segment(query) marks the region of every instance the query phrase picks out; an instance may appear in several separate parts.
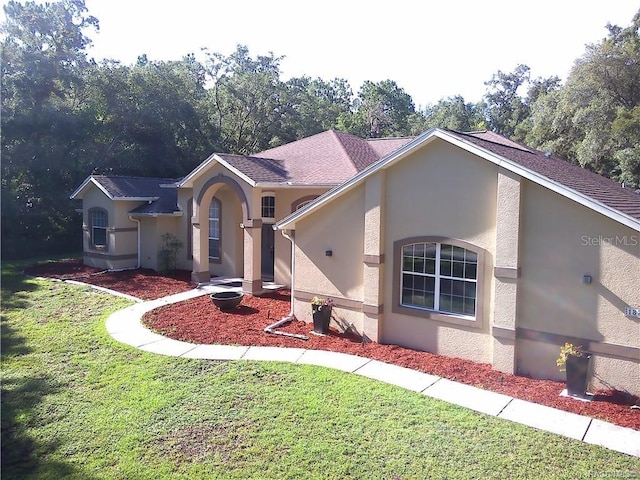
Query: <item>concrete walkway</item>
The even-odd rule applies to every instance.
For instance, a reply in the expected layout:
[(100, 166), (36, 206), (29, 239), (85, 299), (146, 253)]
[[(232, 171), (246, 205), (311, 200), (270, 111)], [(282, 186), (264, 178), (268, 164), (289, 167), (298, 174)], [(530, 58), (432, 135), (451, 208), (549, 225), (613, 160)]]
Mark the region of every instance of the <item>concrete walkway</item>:
[(296, 348), (253, 346), (199, 345), (170, 339), (152, 332), (142, 325), (141, 318), (147, 312), (161, 306), (220, 291), (227, 291), (236, 288), (228, 286), (221, 284), (204, 284), (193, 290), (151, 301), (141, 302), (114, 313), (106, 321), (107, 332), (116, 340), (144, 351), (170, 356), (218, 360), (249, 360), (280, 361), (321, 366), (356, 374), (394, 385), (482, 413), (613, 450), (640, 458), (640, 431), (622, 427), (602, 421), (514, 398), (406, 368), (358, 356), (334, 352)]

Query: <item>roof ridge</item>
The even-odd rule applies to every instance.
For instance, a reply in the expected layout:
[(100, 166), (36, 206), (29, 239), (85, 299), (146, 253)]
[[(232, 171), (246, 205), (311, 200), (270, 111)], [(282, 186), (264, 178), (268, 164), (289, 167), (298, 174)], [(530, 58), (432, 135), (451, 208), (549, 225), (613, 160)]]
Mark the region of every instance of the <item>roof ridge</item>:
[[(361, 144), (364, 149), (366, 149), (368, 154), (374, 157), (374, 162), (380, 159), (380, 157), (373, 147), (369, 144), (368, 139), (364, 139), (356, 135), (346, 132), (340, 132), (331, 130), (336, 136), (344, 153), (345, 153), (350, 162), (358, 172), (368, 165), (364, 164), (357, 158), (353, 158), (351, 152), (347, 148), (343, 142), (341, 135), (337, 135), (337, 133), (344, 134), (348, 137), (353, 139)], [(371, 165), (371, 162), (367, 163)]]
[(154, 177), (135, 175), (115, 175), (95, 174), (91, 174), (91, 177), (96, 178), (122, 179), (128, 178), (129, 179), (134, 179), (155, 180), (179, 180), (183, 177)]
[[(514, 140), (491, 131), (487, 130), (480, 130), (468, 132), (461, 132), (454, 130), (444, 129), (456, 134), (461, 135), (467, 137), (472, 137), (479, 140), (496, 145), (499, 145), (504, 147), (522, 151), (533, 154), (544, 153), (540, 151), (535, 149), (534, 149)], [(503, 143), (492, 140), (479, 136), (473, 135), (474, 133), (478, 134), (483, 133), (488, 133), (500, 136), (510, 143)]]

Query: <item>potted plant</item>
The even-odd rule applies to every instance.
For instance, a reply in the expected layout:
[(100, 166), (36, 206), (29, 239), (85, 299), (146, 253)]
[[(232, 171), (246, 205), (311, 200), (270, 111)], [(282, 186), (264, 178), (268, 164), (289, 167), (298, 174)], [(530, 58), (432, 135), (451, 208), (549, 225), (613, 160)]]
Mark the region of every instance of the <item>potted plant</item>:
[(323, 299), (314, 295), (311, 301), (312, 312), (314, 328), (314, 333), (323, 334), (327, 334), (329, 331), (329, 327), (333, 304), (333, 300), (330, 298)]
[(583, 346), (577, 346), (567, 341), (560, 349), (560, 357), (555, 361), (561, 372), (566, 370), (566, 378), (567, 394), (573, 396), (582, 397), (586, 397), (588, 370), (591, 355), (584, 351)]

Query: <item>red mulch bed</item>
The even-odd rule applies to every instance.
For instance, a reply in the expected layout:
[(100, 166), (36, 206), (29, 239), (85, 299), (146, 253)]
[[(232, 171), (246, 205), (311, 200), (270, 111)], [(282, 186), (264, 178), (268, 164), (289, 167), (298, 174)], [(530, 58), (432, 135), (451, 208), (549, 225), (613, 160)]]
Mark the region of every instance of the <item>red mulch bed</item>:
[[(311, 335), (312, 325), (299, 321), (290, 322), (279, 330), (310, 336), (307, 341), (262, 332), (265, 327), (287, 315), (289, 311), (289, 292), (285, 290), (258, 297), (245, 295), (241, 305), (231, 313), (223, 313), (217, 310), (207, 296), (162, 307), (146, 314), (143, 320), (148, 327), (171, 338), (196, 343), (277, 346), (327, 350), (357, 355), (410, 368), (518, 398), (640, 430), (640, 409), (632, 409), (631, 405), (640, 405), (640, 398), (619, 391), (609, 390), (597, 391), (593, 402), (587, 403), (558, 396), (565, 387), (563, 382), (540, 380), (497, 372), (490, 365), (418, 351), (394, 345), (383, 345), (376, 343), (362, 343), (360, 337), (335, 331), (326, 336)], [(189, 285), (188, 272), (181, 272), (175, 277), (162, 277), (151, 271), (143, 270), (104, 273), (87, 277), (81, 277), (98, 271), (81, 265), (81, 261), (44, 264), (27, 269), (27, 274), (64, 279), (68, 277), (120, 291), (140, 298), (149, 299), (183, 291), (193, 287)]]
[(152, 300), (176, 293), (187, 291), (195, 287), (191, 282), (191, 272), (179, 270), (169, 275), (161, 275), (151, 269), (137, 269), (118, 271), (108, 271), (84, 265), (81, 259), (75, 259), (58, 262), (43, 263), (25, 268), (25, 274), (32, 276), (51, 278), (62, 280), (74, 280), (110, 289), (145, 300)]

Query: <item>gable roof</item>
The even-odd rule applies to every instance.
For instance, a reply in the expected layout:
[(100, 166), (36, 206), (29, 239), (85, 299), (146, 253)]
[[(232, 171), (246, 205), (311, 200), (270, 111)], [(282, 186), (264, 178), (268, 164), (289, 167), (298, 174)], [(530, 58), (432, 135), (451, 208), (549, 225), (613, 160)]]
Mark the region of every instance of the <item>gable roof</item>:
[(93, 186), (99, 189), (110, 199), (114, 201), (137, 201), (148, 202), (134, 209), (130, 213), (146, 215), (173, 214), (179, 210), (177, 206), (177, 189), (172, 186), (176, 183), (176, 179), (164, 178), (136, 177), (117, 176), (91, 175), (76, 189), (70, 197), (72, 199), (82, 199), (88, 188)]
[(190, 185), (195, 178), (206, 171), (208, 166), (216, 162), (224, 165), (253, 186), (261, 185), (280, 186), (335, 186), (347, 180), (411, 140), (410, 137), (366, 140), (348, 133), (329, 130), (299, 140), (251, 155), (237, 155), (218, 153), (212, 155), (178, 183), (179, 187)]
[(491, 132), (474, 132), (464, 133), (436, 128), (432, 128), (423, 134), (318, 198), (313, 202), (288, 216), (275, 225), (275, 229), (285, 229), (294, 225), (300, 219), (358, 185), (371, 175), (394, 164), (423, 146), (437, 139), (446, 141), (532, 181), (634, 229), (640, 231), (640, 196), (629, 189), (624, 189), (615, 182), (582, 168), (523, 145)]

